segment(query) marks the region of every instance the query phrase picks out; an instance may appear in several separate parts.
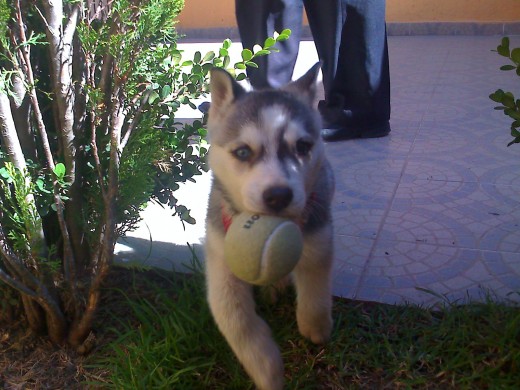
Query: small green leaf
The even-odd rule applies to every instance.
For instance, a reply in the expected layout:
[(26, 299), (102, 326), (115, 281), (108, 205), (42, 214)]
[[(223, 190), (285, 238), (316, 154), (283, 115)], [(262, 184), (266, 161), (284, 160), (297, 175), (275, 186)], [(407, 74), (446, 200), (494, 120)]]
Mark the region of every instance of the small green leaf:
[(292, 32), (290, 29), (285, 29), (279, 34), (281, 35), (285, 35), (290, 36)]
[(192, 73), (197, 74), (198, 74), (202, 73), (202, 69), (201, 65), (197, 64), (195, 64), (192, 69)]
[(507, 107), (513, 109), (515, 108), (515, 104), (514, 97), (510, 92), (506, 92), (508, 93), (505, 93), (502, 99), (502, 104)]
[(228, 55), (229, 56), (225, 56), (223, 60), (223, 67), (226, 68), (229, 66), (230, 60), (230, 56)]
[(260, 50), (255, 53), (255, 57), (263, 56), (266, 55), (270, 54), (270, 51), (268, 50), (262, 50), (264, 49)]
[(0, 170), (0, 175), (5, 179), (11, 179), (11, 176), (8, 171), (5, 167), (2, 167)]
[(193, 65), (193, 61), (189, 60), (185, 61), (181, 64), (182, 67), (189, 66)]
[(499, 94), (498, 91), (497, 92), (490, 94), (489, 97), (491, 100), (498, 103), (501, 102), (501, 96), (503, 96)]
[(232, 43), (230, 39), (225, 39), (222, 46), (223, 48), (228, 49), (230, 48)]
[(188, 216), (184, 218), (184, 222), (189, 223), (187, 224), (195, 225), (196, 223), (196, 222), (195, 218), (191, 217), (192, 216)]
[(168, 96), (170, 95), (171, 91), (171, 87), (168, 85), (164, 85), (161, 92), (161, 98), (164, 99)]
[(221, 48), (219, 51), (220, 56), (223, 57), (227, 56), (229, 53), (227, 49), (225, 48)]
[(208, 62), (203, 65), (202, 66), (203, 73), (206, 75), (213, 67), (213, 64)]
[(504, 65), (500, 67), (500, 70), (507, 71), (515, 69), (516, 67), (512, 65)]
[(281, 42), (286, 40), (290, 37), (289, 36), (284, 34), (280, 34), (276, 39), (277, 42)]
[(501, 45), (500, 44), (497, 48), (497, 52), (501, 55), (505, 57), (510, 57), (509, 43), (509, 39), (508, 37), (504, 37), (502, 40)]
[(46, 193), (52, 193), (49, 190), (45, 189), (45, 184), (43, 180), (43, 179), (40, 178), (36, 180), (36, 185), (41, 192)]
[(247, 49), (243, 49), (241, 53), (241, 58), (242, 56), (243, 61), (248, 62), (246, 61), (250, 61), (253, 56), (253, 54), (251, 50)]
[(204, 56), (203, 61), (203, 62), (207, 62), (212, 61), (215, 56), (215, 52), (211, 51), (209, 52)]
[(236, 69), (244, 70), (246, 69), (246, 65), (242, 63), (236, 63), (234, 67)]
[(241, 81), (245, 79), (247, 78), (245, 77), (247, 77), (245, 73), (241, 73), (237, 75), (236, 78), (237, 81)]
[(508, 112), (508, 114), (512, 119), (516, 120), (520, 120), (520, 112), (519, 112), (515, 110), (511, 110), (511, 112)]
[(251, 61), (247, 61), (246, 63), (246, 67), (247, 66), (254, 68), (258, 68), (258, 64), (254, 63), (256, 62)]
[(520, 48), (514, 48), (511, 52), (510, 54), (510, 58), (517, 64), (519, 64), (520, 62)]
[(276, 39), (270, 37), (266, 39), (264, 43), (264, 49), (266, 49), (271, 47), (276, 44)]
[(55, 167), (53, 172), (57, 177), (59, 179), (63, 179), (65, 175), (66, 171), (65, 165), (62, 163), (57, 163)]
[(511, 113), (514, 112), (513, 109), (509, 108), (510, 107), (505, 107), (504, 112), (505, 115), (511, 116)]
[(178, 51), (174, 51), (176, 52), (172, 53), (172, 61), (175, 65), (179, 64), (182, 58), (182, 56), (180, 52)]
[(150, 94), (148, 101), (149, 104), (153, 104), (160, 96), (159, 95), (156, 91), (152, 91)]
[(202, 56), (200, 51), (196, 51), (194, 55), (194, 57), (193, 62), (198, 64), (199, 63), (200, 63)]

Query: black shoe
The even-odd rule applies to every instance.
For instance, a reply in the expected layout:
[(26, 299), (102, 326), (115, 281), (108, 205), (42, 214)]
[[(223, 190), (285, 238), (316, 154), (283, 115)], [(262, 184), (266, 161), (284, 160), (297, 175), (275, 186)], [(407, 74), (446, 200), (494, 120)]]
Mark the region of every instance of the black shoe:
[(363, 129), (343, 126), (328, 126), (321, 130), (321, 135), (323, 139), (328, 142), (356, 139), (363, 138), (377, 138), (386, 136), (391, 132), (390, 126), (388, 122), (384, 123), (384, 124)]
[[(361, 113), (359, 109), (356, 116), (352, 110), (342, 108), (344, 106), (342, 97), (337, 97), (333, 100), (327, 101), (323, 100), (319, 102), (318, 109), (321, 115), (323, 123), (323, 127), (321, 131), (321, 135), (324, 140), (329, 142), (363, 138), (373, 138), (384, 137), (390, 133), (390, 125), (388, 120), (383, 119), (379, 121), (366, 113)], [(369, 117), (376, 123), (370, 123)]]

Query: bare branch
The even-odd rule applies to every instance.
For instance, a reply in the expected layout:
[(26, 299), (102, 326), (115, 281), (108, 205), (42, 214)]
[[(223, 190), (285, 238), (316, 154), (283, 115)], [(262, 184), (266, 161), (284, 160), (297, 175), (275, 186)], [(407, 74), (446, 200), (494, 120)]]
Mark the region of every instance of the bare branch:
[(6, 93), (0, 91), (0, 132), (3, 148), (6, 153), (15, 166), (17, 168), (21, 171), (25, 170), (26, 166), (25, 158), (22, 151), (20, 143), (19, 143), (15, 125), (10, 106), (10, 101)]
[(43, 2), (45, 11), (45, 19), (47, 22), (47, 38), (50, 50), (51, 77), (58, 110), (58, 123), (59, 129), (58, 134), (63, 150), (68, 177), (71, 183), (75, 181), (75, 157), (76, 151), (75, 138), (73, 130), (74, 126), (74, 93), (72, 75), (73, 38), (79, 15), (80, 7), (80, 3), (74, 6), (71, 14), (68, 18), (67, 27), (64, 28), (62, 24), (65, 17), (63, 10), (63, 2), (59, 0)]
[(108, 185), (108, 189), (105, 199), (105, 212), (103, 218), (104, 230), (101, 235), (101, 247), (97, 257), (93, 270), (92, 282), (89, 289), (89, 293), (86, 307), (83, 315), (77, 325), (74, 333), (70, 335), (69, 342), (73, 345), (77, 345), (83, 341), (91, 327), (95, 312), (97, 308), (100, 297), (100, 292), (101, 284), (107, 274), (113, 258), (114, 247), (116, 240), (116, 231), (115, 226), (116, 214), (115, 203), (118, 195), (119, 177), (120, 148), (121, 142), (121, 131), (124, 116), (122, 104), (122, 89), (120, 84), (120, 80), (115, 80), (114, 91), (112, 95), (112, 110), (110, 114), (111, 121), (110, 144), (110, 159)]
[[(0, 252), (4, 259), (18, 274), (22, 275), (23, 283), (10, 276), (0, 268), (0, 279), (23, 294), (33, 298), (40, 305), (45, 309), (48, 321), (50, 321), (49, 328), (49, 334), (54, 341), (59, 342), (63, 337), (66, 321), (62, 313), (59, 305), (49, 292), (46, 286), (27, 270), (20, 259), (13, 253), (9, 246), (2, 226), (0, 224)], [(25, 285), (30, 284), (32, 289)], [(23, 303), (26, 304), (27, 300)], [(61, 338), (59, 335), (61, 332)]]
[(87, 0), (88, 14), (91, 16), (88, 18), (88, 22), (89, 26), (94, 20), (100, 20), (105, 21), (110, 10), (113, 0), (96, 1), (94, 0)]
[(23, 71), (29, 84), (29, 88), (31, 103), (34, 113), (38, 130), (41, 136), (45, 155), (47, 160), (47, 164), (52, 171), (55, 167), (55, 166), (46, 130), (36, 92), (35, 86), (35, 82), (28, 50), (27, 40), (25, 35), (23, 18), (22, 17), (20, 5), (20, 0), (15, 1), (16, 20), (19, 31), (19, 38), (22, 42), (18, 49), (21, 57), (24, 63), (24, 67)]
[(22, 279), (22, 280), (27, 286), (37, 290), (41, 287), (41, 282), (26, 268), (21, 259), (19, 259), (17, 255), (13, 253), (8, 243), (2, 226), (0, 224), (0, 252), (4, 260)]
[(23, 79), (23, 74), (20, 69), (17, 69), (19, 73), (12, 78), (13, 86), (13, 98), (10, 99), (13, 118), (18, 136), (24, 156), (28, 159), (35, 161), (37, 160), (37, 147), (31, 130), (30, 99), (28, 95), (27, 96), (26, 86)]
[(142, 97), (137, 111), (134, 116), (130, 121), (127, 129), (124, 135), (124, 137), (121, 143), (121, 150), (124, 150), (132, 134), (140, 120), (145, 106), (147, 103), (149, 98), (152, 90), (148, 88)]
[(29, 288), (19, 281), (13, 278), (3, 270), (0, 267), (0, 281), (4, 282), (5, 283), (17, 291), (31, 297), (36, 297), (37, 293)]
[(98, 180), (104, 202), (106, 202), (107, 197), (103, 175), (101, 162), (99, 156), (97, 145), (96, 129), (95, 122), (94, 113), (91, 112), (91, 141), (92, 153), (94, 158), (96, 170), (98, 175)]
[[(26, 50), (22, 49), (28, 46), (25, 34), (23, 20), (19, 0), (15, 1), (15, 15), (22, 43), (20, 51), (21, 56), (24, 58), (25, 66), (24, 72), (30, 87), (29, 89), (31, 104), (36, 122), (37, 128), (40, 134), (41, 139), (48, 166), (54, 172), (55, 165), (45, 125), (41, 111), (36, 91), (34, 78), (31, 61)], [(64, 273), (69, 285), (74, 286), (76, 278), (76, 271), (75, 262), (69, 234), (66, 224), (64, 214), (64, 206), (59, 193), (59, 188), (55, 179), (53, 183), (54, 199), (58, 220), (63, 239), (64, 251)], [(52, 2), (43, 2), (47, 4)], [(51, 20), (48, 21), (51, 26)], [(62, 3), (58, 1), (56, 3)]]
[(72, 42), (74, 35), (76, 31), (77, 24), (79, 20), (80, 13), (82, 5), (81, 2), (77, 2), (74, 6), (68, 20), (64, 30), (64, 40), (67, 42)]

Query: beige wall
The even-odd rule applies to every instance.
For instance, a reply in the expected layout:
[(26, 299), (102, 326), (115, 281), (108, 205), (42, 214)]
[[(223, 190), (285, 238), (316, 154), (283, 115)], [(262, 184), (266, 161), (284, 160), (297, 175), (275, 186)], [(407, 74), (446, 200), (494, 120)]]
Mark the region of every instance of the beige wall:
[(520, 0), (387, 0), (387, 21), (392, 22), (498, 22), (509, 22), (520, 21)]
[[(387, 0), (387, 22), (394, 22), (515, 22), (520, 21), (520, 0)], [(179, 27), (187, 29), (195, 28), (235, 27), (234, 0), (185, 0), (185, 8), (180, 15)]]

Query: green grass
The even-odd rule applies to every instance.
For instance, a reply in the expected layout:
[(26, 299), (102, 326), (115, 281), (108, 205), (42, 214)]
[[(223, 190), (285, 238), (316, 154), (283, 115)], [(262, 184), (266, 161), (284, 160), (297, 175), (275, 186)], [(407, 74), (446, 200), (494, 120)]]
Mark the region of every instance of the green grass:
[[(260, 303), (259, 310), (270, 325), (282, 352), (286, 370), (286, 389), (426, 388), (485, 388), (514, 389), (520, 382), (520, 309), (491, 302), (459, 305), (446, 304), (433, 310), (410, 305), (400, 306), (358, 302), (339, 299), (335, 300), (333, 316), (335, 324), (331, 341), (323, 346), (314, 346), (298, 335), (293, 306), (294, 295), (290, 294), (275, 305)], [(103, 366), (110, 372), (108, 384), (104, 383), (102, 388), (133, 389), (255, 389), (214, 324), (205, 301), (203, 276), (197, 272), (193, 277), (165, 277), (166, 284), (157, 287), (150, 284), (146, 297), (139, 298), (129, 293), (125, 302), (131, 309), (129, 318), (119, 318), (120, 324), (115, 331), (116, 337), (96, 360), (95, 365)]]

